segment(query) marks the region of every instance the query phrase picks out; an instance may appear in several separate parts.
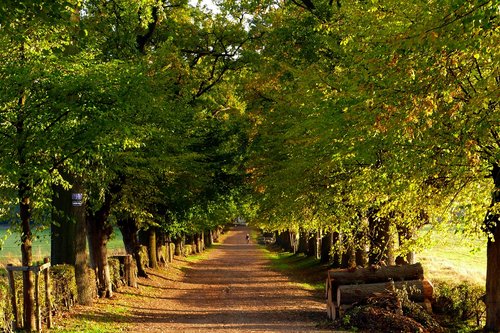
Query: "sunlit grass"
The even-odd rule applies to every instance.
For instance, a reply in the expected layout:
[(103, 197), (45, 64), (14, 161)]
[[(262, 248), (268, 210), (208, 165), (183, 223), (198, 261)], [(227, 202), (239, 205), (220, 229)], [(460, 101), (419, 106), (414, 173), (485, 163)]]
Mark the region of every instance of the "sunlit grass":
[[(0, 251), (0, 267), (10, 263), (17, 265), (21, 263), (20, 237), (17, 233), (9, 231), (8, 227), (3, 224), (0, 228), (0, 240), (2, 240)], [(34, 261), (40, 261), (46, 257), (50, 257), (51, 245), (50, 234), (50, 230), (47, 229), (42, 231), (38, 231), (33, 242), (33, 257)], [(113, 255), (125, 252), (121, 232), (116, 227), (108, 244), (108, 255)]]
[(417, 260), (423, 264), (426, 277), (432, 280), (444, 280), (456, 282), (467, 281), (478, 284), (484, 285), (486, 273), (486, 238), (479, 236), (475, 238), (467, 237), (448, 231), (441, 231), (431, 236), (431, 245), (417, 255)]
[(282, 252), (276, 251), (264, 246), (259, 246), (265, 256), (270, 262), (270, 267), (274, 270), (281, 272), (290, 277), (294, 281), (290, 283), (306, 290), (315, 291), (320, 291), (324, 290), (324, 278), (327, 267), (320, 265), (319, 260), (315, 258), (306, 256), (302, 254), (294, 254), (287, 252)]

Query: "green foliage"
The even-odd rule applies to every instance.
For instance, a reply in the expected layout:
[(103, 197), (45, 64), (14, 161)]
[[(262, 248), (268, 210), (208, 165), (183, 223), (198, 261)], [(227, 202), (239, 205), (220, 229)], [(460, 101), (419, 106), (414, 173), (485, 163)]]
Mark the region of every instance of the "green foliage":
[(0, 272), (0, 330), (7, 332), (11, 332), (12, 330), (13, 315), (12, 310), (10, 299), (10, 294), (7, 273), (3, 268)]
[(77, 292), (74, 267), (70, 265), (55, 265), (50, 268), (51, 270), (52, 295), (54, 307), (57, 312), (61, 311), (68, 310), (76, 303), (77, 296)]
[(120, 264), (119, 260), (115, 258), (108, 258), (108, 264), (110, 272), (111, 282), (113, 290), (118, 290), (120, 286), (124, 285), (123, 284), (120, 273), (123, 269)]
[(485, 292), (484, 288), (467, 282), (453, 283), (446, 281), (439, 281), (435, 283), (435, 301), (432, 309), (437, 313), (446, 315), (448, 317), (449, 325), (457, 327), (462, 326), (467, 326), (479, 328), (484, 324), (485, 306), (484, 302)]

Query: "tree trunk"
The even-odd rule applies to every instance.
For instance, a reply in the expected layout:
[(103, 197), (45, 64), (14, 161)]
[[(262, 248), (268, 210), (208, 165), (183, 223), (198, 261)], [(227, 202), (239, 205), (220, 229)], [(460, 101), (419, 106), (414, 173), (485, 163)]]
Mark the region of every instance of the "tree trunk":
[(309, 252), (308, 245), (309, 245), (308, 238), (308, 233), (303, 231), (304, 230), (300, 230), (299, 233), (299, 241), (298, 246), (297, 253), (302, 253), (306, 254)]
[(331, 232), (327, 232), (323, 237), (321, 243), (321, 248), (320, 263), (325, 264), (329, 263), (330, 262), (332, 257), (331, 254), (333, 243), (333, 233)]
[(368, 219), (361, 217), (359, 222), (360, 224), (358, 231), (356, 233), (356, 249), (355, 253), (356, 261), (356, 266), (365, 267), (368, 263), (368, 253), (367, 248), (369, 247), (368, 240)]
[[(87, 234), (86, 211), (86, 207), (83, 202), (79, 207), (77, 202), (71, 207), (71, 214), (75, 220), (75, 243), (74, 245), (75, 259), (74, 263), (75, 267), (75, 277), (77, 288), (78, 304), (89, 306), (93, 304), (93, 300), (95, 289), (95, 282), (90, 278), (87, 251)], [(73, 193), (83, 194), (83, 188), (79, 182), (75, 182), (72, 189)]]
[(178, 236), (175, 240), (175, 255), (178, 256), (183, 256), (183, 250), (184, 240), (184, 236)]
[(54, 193), (52, 201), (53, 208), (51, 230), (51, 265), (64, 264), (74, 265), (76, 254), (75, 252), (76, 226), (74, 218), (71, 213), (72, 211), (72, 191), (64, 189), (61, 185), (53, 186), (53, 191)]
[(378, 283), (347, 285), (342, 285), (337, 288), (336, 306), (337, 306), (361, 302), (367, 298), (372, 296), (375, 294), (381, 294), (393, 291), (396, 289), (400, 290), (404, 289), (408, 292), (408, 296), (411, 301), (418, 302), (423, 302), (427, 299), (428, 300), (432, 299), (433, 291), (433, 286), (428, 280), (409, 280), (407, 281), (394, 281)]
[[(32, 235), (30, 227), (31, 215), (31, 210), (29, 193), (29, 189), (28, 185), (21, 181), (19, 185), (20, 210), (21, 226), (22, 233), (21, 240), (22, 266), (32, 266)], [(24, 329), (29, 332), (35, 329), (34, 297), (34, 282), (33, 273), (30, 271), (23, 271), (23, 303), (24, 309), (23, 313)]]
[(356, 267), (356, 250), (354, 245), (349, 242), (351, 242), (350, 240), (347, 244), (345, 252), (343, 252), (341, 262), (341, 268), (349, 268)]
[[(494, 213), (488, 212), (485, 221), (485, 230), (489, 232), (489, 235), (487, 243), (487, 263), (486, 286), (486, 321), (485, 330), (488, 332), (500, 332), (500, 251), (500, 215)], [(500, 202), (500, 166), (496, 162), (493, 166), (492, 175), (495, 187), (492, 197), (492, 206)]]
[(307, 254), (308, 256), (318, 258), (319, 250), (319, 244), (318, 240), (319, 232), (311, 232), (313, 233), (309, 233), (308, 238)]
[(279, 244), (282, 249), (287, 252), (292, 252), (294, 251), (294, 247), (292, 243), (291, 232), (288, 230), (286, 230), (280, 233), (279, 234)]
[(387, 265), (388, 260), (394, 261), (395, 258), (391, 258), (391, 242), (392, 240), (390, 236), (390, 221), (387, 217), (381, 218), (377, 216), (375, 211), (369, 217), (370, 243), (370, 249), (368, 257), (369, 259), (369, 264), (378, 264), (384, 261)]
[(334, 250), (333, 252), (332, 263), (332, 268), (340, 268), (341, 262), (341, 257), (339, 249), (340, 237), (340, 233), (338, 232), (333, 232), (332, 235), (332, 246)]
[(203, 251), (205, 251), (206, 247), (205, 246), (205, 233), (203, 230), (200, 235), (201, 249)]
[(148, 251), (150, 263), (150, 267), (154, 269), (158, 269), (158, 264), (156, 238), (156, 231), (154, 227), (150, 227), (149, 229), (148, 236)]
[(210, 247), (213, 243), (213, 239), (212, 232), (213, 231), (209, 230), (204, 233), (205, 238), (204, 243), (205, 243), (205, 247)]
[(88, 212), (87, 217), (87, 223), (90, 236), (90, 246), (92, 249), (91, 253), (92, 253), (98, 280), (98, 293), (100, 297), (112, 297), (112, 287), (109, 268), (107, 260), (107, 243), (113, 230), (112, 226), (108, 224), (108, 218), (111, 207), (111, 194), (106, 193), (104, 202), (101, 208), (95, 212)]
[(64, 178), (73, 184), (71, 190), (67, 190), (60, 186), (54, 187), (54, 196), (53, 201), (54, 211), (52, 217), (56, 223), (51, 224), (51, 264), (67, 264), (75, 266), (75, 277), (77, 288), (77, 293), (78, 303), (82, 305), (92, 305), (94, 290), (90, 281), (87, 251), (87, 237), (86, 210), (83, 195), (84, 190), (81, 184), (74, 175), (66, 174), (61, 170)]
[(122, 236), (126, 253), (132, 255), (135, 260), (137, 268), (137, 272), (138, 276), (147, 278), (148, 276), (140, 256), (140, 249), (141, 249), (138, 237), (139, 230), (135, 219), (129, 218), (131, 219), (126, 219), (118, 220), (118, 226), (122, 234)]
[(378, 269), (368, 268), (360, 268), (353, 271), (345, 270), (335, 270), (329, 271), (329, 276), (335, 285), (371, 283), (385, 282), (391, 280), (397, 281), (400, 280), (419, 280), (423, 279), (423, 266), (419, 263), (414, 265), (392, 266), (379, 267)]

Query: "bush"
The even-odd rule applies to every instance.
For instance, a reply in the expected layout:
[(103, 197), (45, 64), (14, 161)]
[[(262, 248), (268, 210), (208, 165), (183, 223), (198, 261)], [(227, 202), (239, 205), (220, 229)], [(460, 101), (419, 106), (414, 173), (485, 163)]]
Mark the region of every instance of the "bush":
[(483, 301), (485, 293), (485, 288), (480, 286), (474, 285), (468, 282), (462, 282), (458, 284), (454, 284), (447, 282), (435, 282), (435, 300), (433, 304), (433, 311), (438, 314), (446, 315), (449, 319), (450, 323), (480, 326), (485, 312), (485, 305)]
[(51, 267), (51, 273), (52, 295), (53, 303), (52, 307), (54, 312), (62, 311), (63, 309), (68, 310), (75, 304), (77, 297), (77, 290), (75, 276), (75, 271), (73, 265), (55, 265)]
[(10, 295), (7, 274), (6, 270), (2, 269), (0, 272), (0, 331), (5, 332), (11, 332), (13, 329), (12, 325), (13, 319), (13, 315), (10, 302)]
[(186, 244), (183, 248), (183, 256), (188, 256), (194, 253), (194, 251), (192, 245), (188, 244)]
[(108, 258), (108, 264), (110, 272), (110, 276), (112, 287), (114, 291), (118, 290), (119, 287), (123, 285), (120, 272), (124, 270), (121, 266), (119, 259), (113, 258)]

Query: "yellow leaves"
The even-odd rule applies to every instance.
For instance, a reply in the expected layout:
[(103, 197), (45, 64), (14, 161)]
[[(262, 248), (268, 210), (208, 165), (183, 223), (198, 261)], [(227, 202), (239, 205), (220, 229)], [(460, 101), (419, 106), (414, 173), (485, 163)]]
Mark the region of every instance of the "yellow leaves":
[(349, 42), (353, 40), (353, 36), (352, 35), (348, 35), (348, 36), (342, 39), (340, 43), (341, 46), (346, 46)]

